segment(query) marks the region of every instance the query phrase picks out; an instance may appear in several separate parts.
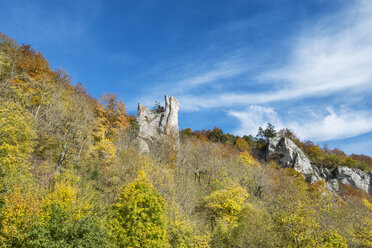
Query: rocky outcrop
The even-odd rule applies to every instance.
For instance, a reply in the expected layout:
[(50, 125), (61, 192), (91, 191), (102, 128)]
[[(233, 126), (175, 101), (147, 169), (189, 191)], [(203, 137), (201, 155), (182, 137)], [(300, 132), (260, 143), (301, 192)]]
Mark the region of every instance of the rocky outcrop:
[(275, 137), (277, 138), (270, 138), (267, 145), (266, 152), (266, 160), (268, 161), (272, 160), (274, 161), (283, 168), (293, 168), (297, 171), (302, 173), (306, 179), (308, 179), (312, 181), (316, 181), (320, 179), (318, 175), (314, 171), (313, 167), (309, 160), (299, 147), (291, 140), (286, 138)]
[(353, 169), (346, 167), (339, 167), (334, 170), (334, 175), (336, 179), (338, 179), (339, 182), (343, 184), (348, 184), (354, 187), (355, 188), (372, 194), (372, 171), (368, 172), (369, 173), (360, 170), (358, 169)]
[(266, 160), (268, 161), (272, 160), (274, 161), (283, 168), (290, 167), (303, 174), (304, 178), (311, 183), (321, 180), (324, 180), (327, 184), (328, 189), (333, 192), (337, 192), (339, 189), (339, 184), (348, 184), (359, 190), (362, 190), (372, 194), (372, 172), (365, 172), (358, 169), (354, 169), (346, 167), (339, 167), (331, 171), (325, 168), (321, 168), (315, 165), (310, 163), (310, 161), (300, 148), (291, 140), (287, 138), (276, 137), (268, 140), (266, 151)]
[(177, 99), (173, 96), (169, 98), (165, 94), (165, 107), (159, 107), (158, 109), (150, 110), (145, 106), (140, 103), (138, 103), (137, 121), (139, 125), (139, 149), (140, 153), (148, 153), (150, 145), (156, 141), (159, 141), (165, 138), (169, 138), (174, 141), (174, 145), (178, 147), (179, 143), (179, 136), (178, 117), (179, 103)]

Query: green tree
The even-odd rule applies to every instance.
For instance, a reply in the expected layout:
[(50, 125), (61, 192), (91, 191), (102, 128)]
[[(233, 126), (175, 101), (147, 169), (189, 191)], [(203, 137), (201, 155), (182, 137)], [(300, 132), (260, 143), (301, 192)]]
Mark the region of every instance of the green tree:
[(277, 133), (274, 126), (270, 123), (268, 123), (266, 127), (266, 129), (264, 129), (261, 127), (259, 128), (258, 133), (256, 136), (261, 139), (269, 140), (267, 139), (272, 138), (273, 138), (277, 136)]
[(131, 183), (120, 190), (118, 200), (113, 206), (113, 210), (112, 215), (109, 221), (110, 236), (116, 247), (138, 247), (145, 248), (168, 247), (169, 243), (167, 238), (166, 225), (166, 202), (158, 192), (152, 185), (143, 171), (140, 171), (137, 178)]
[(93, 210), (91, 204), (82, 197), (78, 197), (78, 190), (67, 183), (57, 183), (54, 190), (47, 195), (42, 206), (42, 211), (34, 226), (27, 235), (23, 247), (52, 248), (78, 247), (81, 248), (106, 247), (106, 237), (103, 226), (98, 217)]

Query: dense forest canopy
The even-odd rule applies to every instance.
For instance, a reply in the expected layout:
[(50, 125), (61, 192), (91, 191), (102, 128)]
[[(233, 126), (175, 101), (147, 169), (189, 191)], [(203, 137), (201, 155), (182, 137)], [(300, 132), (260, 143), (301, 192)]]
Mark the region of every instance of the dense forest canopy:
[[(364, 155), (348, 155), (337, 149), (322, 148), (309, 141), (301, 142), (291, 130), (285, 129), (277, 131), (270, 123), (266, 128), (259, 128), (257, 136), (240, 137), (225, 133), (220, 129), (193, 131), (187, 128), (181, 131), (181, 145), (177, 152), (166, 142), (161, 142), (146, 155), (139, 155), (135, 140), (139, 127), (134, 117), (127, 115), (124, 103), (113, 93), (104, 93), (100, 99), (91, 98), (82, 85), (73, 83), (68, 73), (60, 69), (52, 70), (43, 55), (28, 45), (21, 45), (4, 34), (0, 35), (0, 247), (242, 247), (372, 247), (372, 197), (347, 185), (342, 186), (340, 195), (333, 195), (326, 190), (324, 182), (308, 184), (299, 173), (291, 169), (282, 169), (273, 162), (264, 162), (260, 160), (268, 138), (279, 136), (291, 138), (314, 163), (327, 168), (346, 166), (367, 171), (372, 170), (372, 158)], [(153, 109), (162, 110), (162, 106), (157, 103)]]

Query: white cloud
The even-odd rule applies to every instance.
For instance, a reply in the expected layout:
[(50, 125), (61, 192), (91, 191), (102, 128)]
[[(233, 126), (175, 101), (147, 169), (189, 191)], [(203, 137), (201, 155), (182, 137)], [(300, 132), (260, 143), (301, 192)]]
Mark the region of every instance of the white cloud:
[[(162, 84), (167, 90), (169, 94), (175, 94), (180, 95), (185, 94), (199, 88), (199, 87), (206, 86), (216, 85), (221, 83), (221, 80), (232, 78), (245, 72), (250, 69), (247, 65), (239, 55), (236, 55), (237, 52), (233, 52), (226, 54), (220, 58), (215, 58), (212, 60), (202, 61), (194, 61), (190, 65), (186, 66), (180, 71), (177, 74), (173, 79), (169, 80), (168, 79), (166, 83)], [(168, 82), (172, 80), (172, 84)]]
[[(193, 74), (189, 74), (166, 89), (171, 93), (176, 95), (180, 101), (181, 111), (196, 111), (202, 109), (229, 107), (228, 114), (240, 120), (240, 127), (233, 132), (240, 135), (249, 134), (255, 135), (259, 126), (266, 126), (267, 122), (272, 123), (278, 129), (285, 127), (291, 128), (303, 139), (309, 139), (317, 142), (354, 137), (372, 131), (372, 112), (359, 110), (364, 107), (360, 98), (361, 93), (366, 94), (372, 91), (372, 1), (362, 0), (353, 6), (347, 6), (344, 11), (320, 20), (311, 27), (305, 29), (295, 38), (287, 59), (282, 66), (253, 74), (251, 69), (257, 67), (263, 68), (264, 64), (260, 61), (239, 58), (239, 60), (227, 60), (219, 64), (206, 61), (210, 66), (201, 67), (205, 70), (195, 70)], [(240, 88), (216, 92), (212, 90), (206, 94), (194, 93), (202, 86), (211, 86), (224, 80), (230, 84), (238, 74), (240, 82), (246, 76), (247, 85), (251, 86), (255, 83), (261, 83), (257, 89), (250, 87), (253, 91), (245, 91)], [(292, 105), (299, 103), (303, 104), (295, 109), (299, 113), (310, 109), (315, 110), (313, 115), (306, 115), (286, 117), (278, 115), (274, 108), (259, 105), (275, 104), (276, 108), (283, 110), (283, 101)], [(334, 110), (330, 108), (324, 113), (324, 106), (348, 106), (344, 99), (350, 103), (353, 98), (353, 109), (340, 109)], [(318, 101), (313, 98), (322, 96), (326, 103)], [(312, 103), (309, 99), (314, 101), (320, 109), (313, 109)], [(236, 111), (235, 107), (248, 107), (243, 111)], [(251, 68), (243, 67), (248, 64)]]
[(341, 111), (337, 112), (330, 108), (329, 109), (329, 113), (321, 118), (313, 120), (309, 122), (302, 124), (295, 122), (288, 123), (288, 126), (296, 132), (303, 139), (310, 139), (316, 141), (322, 141), (338, 139), (348, 138), (352, 137), (372, 131), (372, 116), (370, 112), (364, 111), (354, 111), (350, 110), (346, 111)]
[[(233, 53), (229, 53), (214, 61), (205, 61), (201, 62), (199, 60), (185, 66), (180, 69), (180, 65), (176, 66), (178, 70), (175, 72), (171, 70), (169, 78), (165, 79), (163, 83), (154, 83), (154, 87), (147, 88), (144, 90), (145, 94), (141, 98), (141, 103), (150, 104), (160, 96), (164, 96), (166, 94), (175, 96), (180, 100), (181, 106), (181, 110), (195, 110), (201, 107), (196, 104), (198, 102), (204, 107), (205, 105), (203, 100), (197, 97), (199, 88), (204, 86), (208, 87), (223, 88), (226, 82), (224, 81), (253, 69), (244, 62), (240, 56)], [(128, 106), (135, 106), (135, 103), (129, 103)], [(188, 93), (192, 95), (192, 97), (188, 97)]]
[(294, 47), (289, 63), (283, 67), (276, 70), (267, 72), (262, 75), (260, 79), (284, 81), (295, 90), (302, 88), (307, 88), (312, 93), (324, 91), (331, 92), (342, 89), (366, 86), (370, 86), (372, 82), (372, 20), (372, 1), (361, 1), (359, 5), (335, 18), (323, 21), (320, 25), (321, 27), (310, 30), (300, 38)]
[(176, 84), (176, 87), (174, 87), (173, 91), (178, 92), (180, 92), (185, 91), (198, 86), (205, 84), (213, 83), (214, 81), (222, 79), (231, 77), (239, 74), (243, 72), (244, 68), (238, 65), (234, 64), (224, 63), (224, 64), (215, 69), (201, 73), (197, 75), (192, 76), (188, 78), (184, 79)]
[(268, 122), (272, 123), (276, 128), (281, 128), (282, 126), (281, 122), (277, 114), (273, 108), (264, 107), (256, 105), (250, 105), (247, 110), (243, 111), (229, 111), (228, 114), (239, 119), (241, 125), (239, 129), (234, 131), (238, 135), (249, 135), (249, 134), (253, 135), (257, 134), (258, 127), (265, 127)]
[(346, 92), (352, 92), (356, 94), (372, 88), (372, 1), (361, 1), (356, 5), (335, 16), (329, 17), (320, 21), (318, 25), (303, 31), (303, 34), (293, 41), (294, 45), (287, 62), (282, 67), (264, 72), (257, 76), (256, 80), (267, 84), (267, 90), (252, 93), (240, 92), (231, 92), (210, 94), (200, 97), (185, 95), (181, 96), (184, 110), (194, 110), (202, 108), (212, 108), (230, 106), (268, 103), (305, 98), (322, 95), (334, 96)]
[(349, 138), (372, 131), (372, 114), (366, 111), (355, 111), (348, 109), (347, 110), (343, 109), (337, 111), (331, 108), (328, 108), (328, 113), (324, 115), (317, 114), (305, 120), (289, 120), (281, 119), (273, 108), (270, 108), (254, 105), (243, 111), (230, 111), (229, 115), (236, 117), (240, 122), (240, 127), (236, 130), (234, 132), (239, 135), (256, 134), (258, 126), (265, 126), (269, 122), (273, 124), (276, 128), (278, 130), (284, 127), (288, 127), (292, 130), (303, 140), (309, 139), (316, 142), (339, 139)]

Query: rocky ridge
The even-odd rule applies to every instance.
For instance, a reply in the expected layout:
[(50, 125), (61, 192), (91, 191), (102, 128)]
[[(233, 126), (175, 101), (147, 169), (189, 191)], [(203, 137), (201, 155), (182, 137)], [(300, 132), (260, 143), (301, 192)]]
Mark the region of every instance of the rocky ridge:
[(291, 140), (287, 138), (275, 137), (277, 138), (269, 138), (266, 149), (266, 161), (274, 160), (281, 168), (293, 168), (302, 174), (306, 180), (312, 183), (323, 179), (327, 184), (328, 189), (332, 192), (336, 193), (339, 189), (339, 184), (348, 184), (359, 190), (372, 194), (372, 171), (366, 172), (358, 169), (354, 169), (346, 167), (338, 167), (331, 171), (325, 168), (318, 167), (317, 165), (311, 163), (310, 161), (300, 148)]

